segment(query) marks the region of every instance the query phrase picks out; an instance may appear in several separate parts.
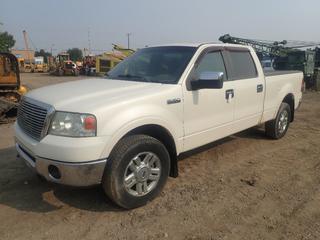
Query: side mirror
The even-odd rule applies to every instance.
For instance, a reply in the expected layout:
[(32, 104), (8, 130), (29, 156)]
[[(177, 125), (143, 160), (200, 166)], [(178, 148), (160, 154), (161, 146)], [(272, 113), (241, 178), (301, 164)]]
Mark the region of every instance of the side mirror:
[(198, 80), (194, 80), (190, 82), (193, 90), (204, 89), (221, 89), (223, 86), (223, 79), (224, 73), (222, 72), (202, 72)]

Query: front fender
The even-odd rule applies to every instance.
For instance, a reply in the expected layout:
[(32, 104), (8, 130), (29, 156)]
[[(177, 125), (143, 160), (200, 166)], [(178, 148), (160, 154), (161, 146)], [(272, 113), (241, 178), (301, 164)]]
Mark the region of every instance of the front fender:
[[(109, 156), (110, 153), (119, 140), (129, 132), (139, 127), (146, 125), (157, 125), (167, 130), (172, 136), (174, 140), (176, 149), (178, 155), (182, 149), (183, 125), (181, 120), (177, 116), (180, 114), (174, 114), (167, 110), (159, 108), (155, 106), (145, 106), (142, 108), (132, 108), (126, 111), (121, 112), (114, 116), (109, 120), (101, 130), (101, 133), (108, 136), (108, 141), (101, 155), (101, 158), (105, 158)], [(146, 114), (150, 108), (152, 108), (152, 114)], [(159, 114), (155, 114), (156, 111)]]

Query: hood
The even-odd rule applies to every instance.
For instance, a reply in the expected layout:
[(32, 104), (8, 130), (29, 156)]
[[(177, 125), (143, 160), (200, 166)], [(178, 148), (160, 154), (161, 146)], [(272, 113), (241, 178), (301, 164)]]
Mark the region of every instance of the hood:
[(43, 87), (29, 92), (26, 96), (51, 105), (57, 110), (63, 111), (84, 112), (92, 113), (94, 109), (100, 105), (112, 104), (121, 102), (124, 103), (129, 100), (136, 97), (146, 96), (151, 93), (156, 93), (158, 94), (163, 90), (171, 86), (166, 84), (150, 83), (107, 79), (99, 78), (92, 79), (89, 79), (69, 82)]

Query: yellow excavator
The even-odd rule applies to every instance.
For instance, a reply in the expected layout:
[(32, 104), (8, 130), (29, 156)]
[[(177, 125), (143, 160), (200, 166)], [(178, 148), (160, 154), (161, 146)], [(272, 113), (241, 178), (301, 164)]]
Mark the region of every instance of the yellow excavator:
[(17, 109), (19, 102), (21, 98), (27, 91), (26, 87), (22, 86), (20, 82), (19, 65), (17, 58), (13, 54), (0, 52), (0, 124), (9, 122), (14, 121), (17, 114)]

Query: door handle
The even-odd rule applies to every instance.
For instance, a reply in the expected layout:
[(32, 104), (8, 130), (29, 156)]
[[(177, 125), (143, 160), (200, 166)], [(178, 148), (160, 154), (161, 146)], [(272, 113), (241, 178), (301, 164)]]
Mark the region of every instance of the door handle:
[(257, 87), (257, 93), (259, 93), (263, 91), (263, 84), (258, 84)]
[(226, 89), (225, 96), (226, 100), (228, 101), (232, 98), (234, 97), (234, 89), (228, 89), (227, 91)]

